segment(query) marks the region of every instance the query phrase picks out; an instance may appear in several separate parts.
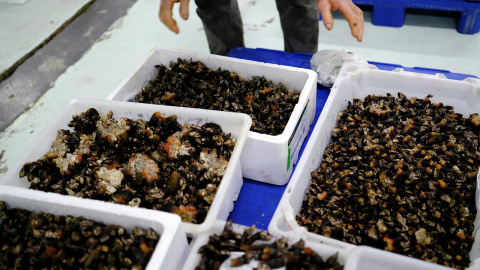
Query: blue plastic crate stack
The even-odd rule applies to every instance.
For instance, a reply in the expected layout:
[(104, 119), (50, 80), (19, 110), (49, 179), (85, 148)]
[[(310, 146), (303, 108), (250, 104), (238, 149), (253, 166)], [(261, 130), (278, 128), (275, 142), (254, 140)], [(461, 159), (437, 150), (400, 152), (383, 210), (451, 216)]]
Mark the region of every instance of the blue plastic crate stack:
[(353, 0), (354, 3), (358, 5), (372, 6), (372, 22), (374, 25), (395, 27), (399, 27), (403, 26), (405, 18), (406, 9), (414, 9), (440, 11), (455, 12), (459, 13), (457, 28), (457, 32), (464, 34), (474, 34), (480, 32), (480, 0), (471, 0), (467, 1), (463, 0)]

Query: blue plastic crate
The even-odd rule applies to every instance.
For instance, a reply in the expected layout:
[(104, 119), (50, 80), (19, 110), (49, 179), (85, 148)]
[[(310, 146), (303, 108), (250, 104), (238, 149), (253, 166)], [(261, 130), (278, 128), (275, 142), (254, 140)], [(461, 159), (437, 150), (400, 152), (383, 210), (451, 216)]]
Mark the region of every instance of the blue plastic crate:
[(468, 1), (460, 0), (353, 0), (354, 4), (361, 5), (372, 6), (372, 23), (375, 25), (384, 26), (399, 27), (403, 26), (405, 18), (406, 9), (417, 9), (441, 11), (458, 12), (459, 14), (459, 18), (457, 28), (457, 32), (465, 34), (474, 34), (480, 32), (480, 0), (472, 0)]
[[(240, 47), (235, 47), (228, 52), (227, 56), (243, 59), (289, 66), (302, 68), (311, 69), (310, 60), (312, 58), (312, 54), (304, 53), (287, 53), (282, 51), (259, 48), (255, 49)], [(442, 73), (449, 79), (462, 80), (468, 77), (479, 78), (472, 75), (457, 73), (453, 73), (447, 70), (436, 69), (420, 67), (404, 67), (400, 65), (387, 63), (368, 61), (368, 63), (375, 65), (378, 69), (391, 71), (397, 68), (401, 68), (407, 71), (426, 74), (433, 74)]]

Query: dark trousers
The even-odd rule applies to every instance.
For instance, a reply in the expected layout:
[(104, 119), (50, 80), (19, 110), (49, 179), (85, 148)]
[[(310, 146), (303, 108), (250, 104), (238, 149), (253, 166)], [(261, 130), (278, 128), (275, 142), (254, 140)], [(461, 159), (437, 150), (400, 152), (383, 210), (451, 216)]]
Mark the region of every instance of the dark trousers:
[[(244, 48), (243, 27), (237, 0), (195, 0), (197, 7), (197, 13), (202, 20), (211, 54), (226, 55), (231, 48), (239, 46)], [(318, 49), (319, 21), (319, 13), (315, 0), (276, 0), (277, 9), (280, 16), (280, 21), (284, 37), (284, 50), (287, 52), (296, 52), (315, 53)]]

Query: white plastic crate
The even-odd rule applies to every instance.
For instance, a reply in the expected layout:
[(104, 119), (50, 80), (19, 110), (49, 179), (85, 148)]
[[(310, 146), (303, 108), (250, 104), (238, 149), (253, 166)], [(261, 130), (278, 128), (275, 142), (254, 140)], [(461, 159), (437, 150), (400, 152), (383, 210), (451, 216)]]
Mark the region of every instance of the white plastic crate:
[[(413, 269), (432, 270), (451, 269), (446, 267), (440, 266), (424, 261), (417, 259), (413, 259), (405, 260), (405, 256), (365, 246), (351, 246), (344, 248), (338, 247), (334, 247), (320, 243), (316, 241), (307, 240), (305, 240), (305, 246), (310, 248), (321, 256), (325, 260), (336, 253), (338, 253), (338, 261), (344, 266), (343, 270), (382, 270), (386, 269), (395, 270)], [(193, 270), (200, 263), (201, 256), (198, 252), (199, 248), (208, 243), (210, 236), (217, 233), (221, 233), (225, 225), (224, 221), (217, 221), (213, 229), (208, 233), (203, 234), (196, 238), (191, 245), (191, 250), (189, 255), (183, 266), (182, 270)], [(289, 245), (294, 244), (302, 238), (296, 236), (284, 236), (281, 234), (277, 235), (273, 234), (275, 240), (281, 237), (287, 237)], [(236, 224), (233, 224), (233, 230), (238, 233), (242, 233), (248, 227)], [(251, 268), (245, 265), (240, 267), (226, 267), (221, 269), (239, 269), (246, 270)]]
[(238, 73), (239, 77), (248, 78), (255, 76), (263, 76), (275, 83), (283, 83), (288, 89), (301, 91), (299, 102), (295, 107), (283, 133), (275, 136), (262, 134), (255, 132), (249, 132), (241, 158), (242, 175), (246, 178), (277, 185), (283, 185), (287, 183), (293, 171), (293, 166), (297, 160), (300, 148), (309, 130), (314, 118), (316, 105), (316, 98), (317, 74), (311, 70), (290, 67), (238, 59), (222, 56), (192, 52), (182, 50), (165, 48), (154, 48), (147, 57), (106, 99), (126, 101), (132, 100), (148, 82), (157, 76), (157, 72), (154, 66), (162, 64), (168, 67), (171, 61), (176, 62), (177, 58), (203, 62), (205, 66), (213, 70), (220, 68)]
[[(199, 248), (208, 243), (210, 236), (217, 233), (221, 233), (224, 229), (225, 223), (224, 221), (217, 221), (211, 231), (203, 234), (197, 237), (191, 245), (191, 251), (182, 269), (185, 270), (193, 270), (199, 263), (201, 259), (201, 255), (198, 252)], [(342, 266), (346, 263), (348, 256), (347, 250), (340, 248), (336, 248), (305, 240), (305, 247), (309, 247), (316, 252), (325, 260), (336, 253), (338, 253), (338, 260)], [(241, 233), (249, 227), (241, 225), (233, 224), (233, 228), (234, 232)], [(288, 244), (291, 245), (299, 241), (301, 239), (297, 237), (290, 238), (288, 240)], [(237, 267), (225, 268), (226, 269), (251, 269), (245, 265), (241, 267)], [(284, 236), (281, 235), (273, 235), (274, 239), (277, 239)]]
[(68, 124), (72, 119), (72, 115), (84, 112), (89, 108), (94, 108), (102, 115), (112, 111), (114, 118), (126, 117), (132, 119), (142, 119), (148, 121), (153, 113), (157, 111), (165, 116), (176, 115), (178, 122), (182, 125), (186, 123), (201, 125), (208, 122), (213, 122), (219, 124), (225, 133), (231, 133), (232, 137), (236, 140), (236, 144), (223, 178), (204, 222), (200, 224), (183, 223), (183, 229), (189, 235), (197, 235), (210, 229), (213, 225), (215, 220), (226, 220), (233, 208), (233, 204), (237, 197), (243, 184), (243, 179), (240, 164), (240, 158), (241, 152), (247, 138), (247, 134), (251, 125), (251, 118), (245, 114), (223, 112), (198, 109), (134, 103), (118, 101), (77, 98), (65, 104), (59, 112), (22, 155), (0, 180), (0, 185), (16, 186), (26, 188), (31, 186), (26, 178), (19, 178), (19, 172), (25, 163), (35, 161), (49, 151), (52, 143), (56, 137), (57, 129), (68, 129)]
[(108, 225), (118, 225), (131, 232), (134, 226), (144, 229), (151, 228), (160, 236), (160, 238), (148, 263), (145, 269), (180, 269), (189, 253), (189, 248), (186, 235), (182, 228), (179, 216), (173, 214), (157, 211), (154, 212), (139, 208), (135, 209), (125, 206), (74, 197), (58, 195), (53, 193), (49, 194), (44, 192), (31, 190), (15, 187), (2, 186), (0, 189), (0, 200), (6, 202), (8, 208), (21, 208), (35, 213), (42, 212), (55, 215), (67, 215), (77, 217), (81, 216), (87, 219), (102, 223)]
[(383, 270), (387, 269), (392, 270), (446, 270), (451, 268), (446, 267), (421, 260), (407, 257), (402, 255), (365, 246), (359, 246), (354, 248), (350, 251), (345, 265), (344, 270)]
[[(443, 74), (429, 75), (407, 72), (401, 69), (393, 71), (386, 71), (378, 70), (375, 66), (355, 63), (344, 64), (331, 91), (324, 108), (317, 122), (300, 160), (268, 227), (269, 231), (273, 233), (304, 237), (307, 239), (342, 248), (348, 248), (354, 245), (309, 232), (304, 228), (299, 226), (296, 222), (296, 216), (300, 211), (303, 201), (306, 197), (305, 192), (311, 184), (311, 172), (318, 168), (321, 162), (325, 148), (331, 141), (331, 131), (336, 124), (336, 118), (338, 113), (348, 106), (348, 102), (356, 98), (364, 98), (370, 94), (381, 95), (403, 93), (409, 98), (415, 96), (419, 98), (423, 98), (430, 94), (434, 95), (430, 100), (434, 103), (441, 103), (453, 106), (456, 113), (461, 113), (465, 116), (480, 112), (480, 79), (468, 78), (463, 81), (447, 80)], [(472, 248), (471, 255), (472, 262), (480, 256), (480, 234), (477, 233), (480, 220), (477, 215), (475, 232), (476, 240)], [(476, 197), (477, 209), (480, 209), (479, 191), (477, 183), (477, 192)], [(440, 265), (430, 264), (429, 269), (441, 269)], [(414, 259), (402, 256), (407, 264)], [(412, 266), (408, 269), (426, 269)]]

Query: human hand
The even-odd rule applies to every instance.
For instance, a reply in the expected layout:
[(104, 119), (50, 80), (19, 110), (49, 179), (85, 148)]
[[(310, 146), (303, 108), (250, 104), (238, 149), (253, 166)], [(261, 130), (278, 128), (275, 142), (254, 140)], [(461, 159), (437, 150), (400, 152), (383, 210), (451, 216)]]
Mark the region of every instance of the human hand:
[(339, 10), (348, 22), (351, 30), (352, 35), (360, 42), (362, 41), (364, 26), (364, 19), (362, 10), (351, 1), (353, 0), (317, 0), (317, 5), (322, 17), (322, 19), (327, 30), (331, 30), (333, 27), (333, 22), (332, 11)]
[(187, 20), (189, 16), (189, 12), (188, 7), (190, 0), (161, 0), (159, 12), (159, 18), (162, 23), (170, 30), (176, 33), (177, 34), (179, 33), (179, 29), (176, 22), (173, 18), (172, 10), (175, 3), (179, 2), (180, 4), (179, 12), (181, 17), (185, 20)]

